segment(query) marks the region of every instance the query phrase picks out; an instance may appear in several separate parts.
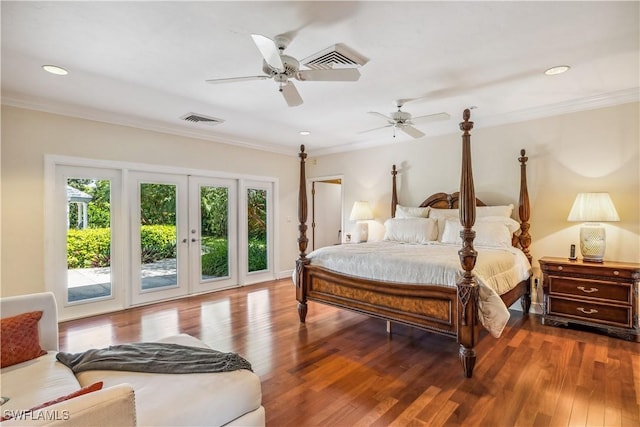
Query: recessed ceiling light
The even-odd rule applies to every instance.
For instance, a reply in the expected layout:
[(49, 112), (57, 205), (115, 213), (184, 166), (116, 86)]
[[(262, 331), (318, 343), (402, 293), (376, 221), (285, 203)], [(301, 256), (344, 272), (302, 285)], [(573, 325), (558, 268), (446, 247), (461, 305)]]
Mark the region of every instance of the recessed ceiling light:
[(310, 135), (310, 131), (300, 131), (299, 134), (304, 136), (309, 135)]
[(561, 74), (569, 70), (570, 68), (569, 66), (563, 65), (561, 66), (557, 66), (547, 69), (545, 72), (546, 75), (556, 75)]
[(42, 68), (46, 71), (52, 74), (59, 75), (67, 75), (68, 71), (65, 69), (58, 66), (52, 65), (43, 65)]

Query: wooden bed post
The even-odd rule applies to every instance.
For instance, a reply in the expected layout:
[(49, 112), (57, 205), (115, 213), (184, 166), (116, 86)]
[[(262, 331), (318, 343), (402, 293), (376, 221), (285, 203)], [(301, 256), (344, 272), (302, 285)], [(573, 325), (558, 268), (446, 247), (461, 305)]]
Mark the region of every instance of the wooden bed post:
[(470, 143), (470, 131), (473, 127), (473, 122), (469, 121), (470, 117), (470, 109), (464, 109), (463, 120), (460, 124), (460, 128), (463, 132), (462, 139), (462, 165), (459, 200), (459, 211), (460, 221), (463, 228), (460, 233), (462, 240), (462, 247), (458, 253), (463, 271), (461, 279), (457, 282), (458, 298), (458, 329), (457, 336), (460, 347), (459, 354), (463, 367), (464, 373), (467, 378), (471, 378), (476, 359), (475, 345), (478, 339), (478, 318), (477, 314), (478, 304), (478, 286), (472, 271), (476, 264), (477, 252), (472, 245), (476, 233), (472, 228), (475, 222), (476, 208), (476, 201), (472, 170)]
[(529, 158), (525, 156), (526, 152), (525, 149), (521, 149), (519, 158), (521, 174), (520, 179), (519, 212), (519, 216), (521, 224), (519, 239), (520, 246), (531, 263), (532, 257), (530, 253), (529, 247), (531, 243), (531, 237), (529, 233), (530, 205), (527, 186), (526, 163)]
[(395, 219), (396, 207), (398, 203), (397, 191), (396, 178), (398, 172), (397, 171), (395, 163), (392, 167), (391, 176), (392, 174), (392, 191), (391, 212), (391, 217)]
[(306, 257), (306, 253), (308, 242), (306, 235), (307, 225), (306, 226), (307, 216), (307, 201), (305, 164), (307, 155), (305, 152), (305, 146), (301, 144), (299, 153), (300, 165), (299, 188), (298, 205), (299, 233), (298, 244), (300, 253), (299, 258), (296, 262), (296, 297), (298, 304), (297, 308), (299, 317), (301, 323), (305, 322), (307, 311), (307, 304), (306, 289), (303, 283), (304, 277), (303, 273), (305, 265), (309, 264), (309, 260)]
[[(518, 159), (520, 163), (520, 183), (519, 206), (520, 232), (518, 239), (520, 247), (528, 259), (531, 264), (532, 258), (529, 248), (531, 242), (531, 236), (529, 232), (530, 226), (529, 222), (530, 216), (530, 205), (527, 182), (526, 169), (526, 163), (528, 160), (525, 149), (520, 149), (520, 156)], [(528, 314), (531, 304), (531, 298), (530, 285), (528, 290), (521, 298), (521, 305), (524, 313)]]

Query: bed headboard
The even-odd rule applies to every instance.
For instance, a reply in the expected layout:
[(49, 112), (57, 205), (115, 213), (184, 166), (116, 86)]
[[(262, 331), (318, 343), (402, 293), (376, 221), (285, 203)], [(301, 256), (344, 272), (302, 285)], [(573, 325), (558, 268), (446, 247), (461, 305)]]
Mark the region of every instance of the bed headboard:
[[(525, 156), (526, 152), (522, 149), (518, 158), (521, 167), (520, 174), (520, 185), (519, 204), (518, 209), (520, 221), (520, 230), (514, 234), (512, 241), (513, 246), (520, 248), (531, 262), (532, 258), (530, 254), (529, 247), (531, 243), (531, 237), (529, 233), (529, 228), (530, 208), (526, 176), (526, 163), (529, 158)], [(439, 192), (428, 197), (418, 206), (423, 207), (430, 207), (444, 209), (454, 209), (458, 208), (459, 198), (459, 192), (450, 193)], [(396, 165), (393, 165), (391, 173), (392, 177), (392, 189), (391, 216), (395, 217), (398, 202), (397, 189), (397, 182), (396, 178), (398, 173)], [(488, 206), (483, 202), (475, 197), (476, 202), (476, 206)]]

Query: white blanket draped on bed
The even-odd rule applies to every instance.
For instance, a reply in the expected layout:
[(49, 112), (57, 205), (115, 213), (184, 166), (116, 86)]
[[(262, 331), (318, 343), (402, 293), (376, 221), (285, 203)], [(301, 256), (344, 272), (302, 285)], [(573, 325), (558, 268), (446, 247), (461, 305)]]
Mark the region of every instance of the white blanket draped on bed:
[[(435, 242), (428, 244), (410, 244), (387, 241), (379, 241), (360, 244), (350, 244), (324, 247), (314, 251), (307, 255), (313, 265), (317, 265), (340, 273), (369, 279), (416, 284), (422, 283), (454, 287), (462, 270), (458, 254), (460, 245)], [(523, 252), (515, 248), (480, 247), (474, 247), (478, 252), (477, 262), (473, 272), (479, 283), (479, 311), (481, 323), (494, 336), (499, 338), (509, 318), (509, 312), (499, 296), (529, 277), (531, 266)]]

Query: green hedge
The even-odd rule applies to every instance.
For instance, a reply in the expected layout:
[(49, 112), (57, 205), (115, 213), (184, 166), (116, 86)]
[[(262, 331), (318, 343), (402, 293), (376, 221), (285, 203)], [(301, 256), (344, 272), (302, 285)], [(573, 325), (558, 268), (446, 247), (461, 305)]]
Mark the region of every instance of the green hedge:
[[(211, 239), (203, 238), (202, 271), (202, 276), (219, 277), (223, 277), (228, 276), (229, 272), (228, 267), (228, 247), (226, 239)], [(267, 269), (267, 248), (265, 240), (252, 239), (249, 243), (248, 260), (248, 272), (260, 271)]]
[[(67, 235), (67, 263), (69, 269), (80, 268), (103, 267), (110, 266), (110, 228), (89, 228), (83, 230), (69, 229)], [(141, 226), (141, 243), (142, 247), (141, 262), (148, 263), (176, 256), (176, 234), (174, 226), (158, 225)]]
[[(69, 269), (99, 267), (105, 267), (110, 266), (110, 228), (91, 228), (82, 230), (70, 229), (67, 235), (67, 261)], [(158, 225), (141, 226), (141, 243), (142, 247), (141, 258), (141, 263), (149, 263), (163, 259), (176, 257), (176, 234), (174, 226)], [(228, 243), (226, 239), (203, 238), (202, 275), (214, 277), (224, 277), (229, 275), (228, 264)], [(253, 239), (249, 243), (249, 272), (267, 269), (267, 252), (266, 241)]]
[(153, 262), (164, 259), (176, 257), (176, 233), (175, 226), (165, 225), (145, 225), (141, 227), (141, 261), (143, 264)]
[(67, 260), (68, 268), (79, 268), (102, 267), (110, 265), (110, 228), (89, 228), (84, 230), (74, 229), (69, 229), (67, 235)]

